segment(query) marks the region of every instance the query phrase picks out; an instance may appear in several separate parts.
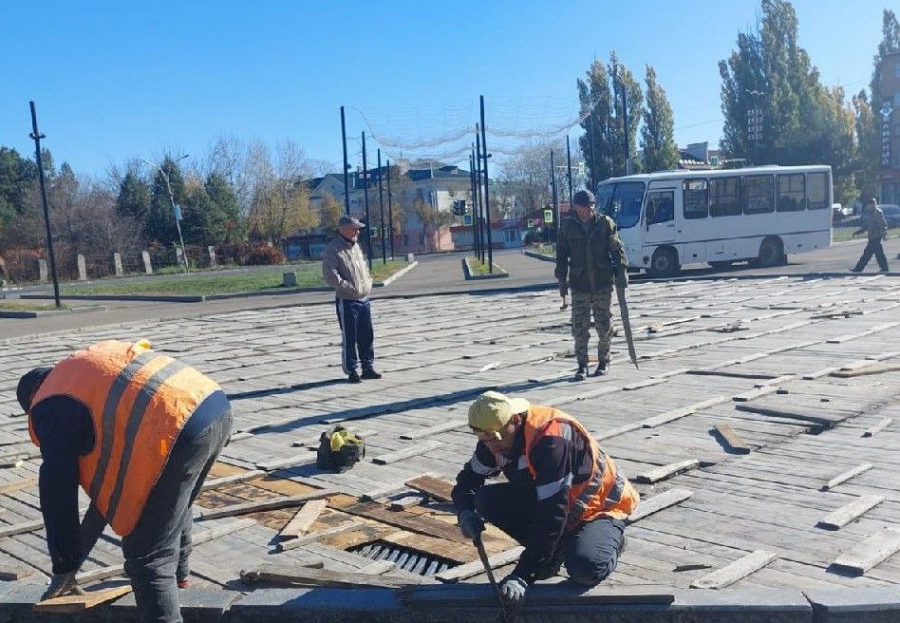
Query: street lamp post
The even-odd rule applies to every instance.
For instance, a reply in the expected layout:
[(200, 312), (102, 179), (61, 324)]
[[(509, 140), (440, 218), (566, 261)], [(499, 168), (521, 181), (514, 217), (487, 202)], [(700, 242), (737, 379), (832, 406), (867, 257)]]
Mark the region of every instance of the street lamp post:
[[(144, 162), (157, 168), (162, 175), (166, 183), (171, 205), (172, 207), (180, 242), (184, 268), (186, 273), (189, 273), (188, 259), (186, 254), (186, 250), (180, 225), (179, 211), (175, 204), (174, 197), (170, 181), (169, 176), (159, 164), (150, 161), (144, 160)], [(173, 164), (181, 161), (189, 156), (186, 154), (173, 161)]]

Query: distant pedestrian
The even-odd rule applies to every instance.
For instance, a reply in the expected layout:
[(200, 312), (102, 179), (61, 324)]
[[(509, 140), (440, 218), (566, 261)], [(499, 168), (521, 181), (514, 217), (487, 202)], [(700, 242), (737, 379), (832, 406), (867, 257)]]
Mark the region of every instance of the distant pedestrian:
[(608, 373), (610, 356), (610, 343), (612, 336), (611, 313), (611, 297), (613, 285), (616, 281), (627, 287), (627, 258), (614, 221), (607, 216), (596, 213), (594, 209), (594, 195), (588, 190), (579, 190), (573, 197), (574, 218), (567, 219), (560, 224), (557, 243), (555, 275), (559, 283), (559, 289), (564, 305), (570, 288), (572, 297), (572, 331), (578, 368), (574, 380), (583, 380), (588, 372), (588, 345), (590, 337), (591, 315), (598, 337), (598, 364), (593, 376), (600, 376)]
[[(338, 234), (326, 247), (323, 255), (322, 268), (324, 280), (335, 290), (337, 315), (342, 334), (342, 367), (350, 383), (358, 383), (363, 379), (379, 379), (383, 376), (374, 369), (374, 335), (369, 298), (373, 283), (365, 257), (358, 242), (360, 230), (366, 227), (358, 219), (343, 215), (338, 222)], [(358, 374), (357, 367), (361, 363), (362, 375)]]
[(874, 254), (881, 272), (888, 272), (889, 268), (886, 256), (881, 241), (886, 240), (888, 228), (885, 217), (881, 209), (877, 207), (876, 199), (872, 198), (865, 205), (861, 219), (861, 227), (852, 234), (855, 236), (867, 231), (868, 242), (858, 262), (851, 272), (859, 273), (863, 271)]

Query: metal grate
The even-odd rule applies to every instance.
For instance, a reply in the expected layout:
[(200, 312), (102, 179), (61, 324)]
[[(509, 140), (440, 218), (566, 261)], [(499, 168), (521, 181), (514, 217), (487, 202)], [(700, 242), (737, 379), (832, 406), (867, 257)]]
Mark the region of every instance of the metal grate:
[(412, 573), (428, 577), (458, 565), (459, 563), (430, 554), (382, 541), (374, 542), (350, 548), (349, 551), (370, 559), (378, 561), (383, 560), (396, 563), (396, 567)]

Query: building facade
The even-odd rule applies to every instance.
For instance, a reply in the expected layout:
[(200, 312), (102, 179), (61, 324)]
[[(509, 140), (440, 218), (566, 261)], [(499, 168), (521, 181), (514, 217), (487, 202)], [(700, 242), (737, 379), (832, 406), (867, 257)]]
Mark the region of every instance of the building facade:
[(882, 203), (900, 203), (900, 111), (900, 61), (900, 51), (885, 56), (882, 62), (881, 78), (879, 88), (881, 95), (881, 102), (871, 102), (880, 127), (881, 148), (878, 180), (879, 198)]

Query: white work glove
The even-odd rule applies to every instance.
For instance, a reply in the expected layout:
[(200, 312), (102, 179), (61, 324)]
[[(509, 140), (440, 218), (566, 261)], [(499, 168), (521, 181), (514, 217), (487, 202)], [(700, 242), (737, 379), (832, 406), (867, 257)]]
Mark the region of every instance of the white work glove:
[(529, 585), (521, 578), (513, 574), (511, 574), (502, 581), (500, 587), (500, 592), (506, 604), (513, 607), (519, 607), (524, 603)]
[(474, 540), (485, 530), (485, 526), (484, 522), (477, 512), (470, 509), (466, 509), (461, 512), (458, 517), (458, 523), (461, 533), (468, 539)]
[(71, 594), (81, 595), (85, 592), (78, 586), (76, 578), (76, 570), (71, 572), (59, 574), (54, 574), (47, 589), (41, 598), (42, 602), (44, 600)]

